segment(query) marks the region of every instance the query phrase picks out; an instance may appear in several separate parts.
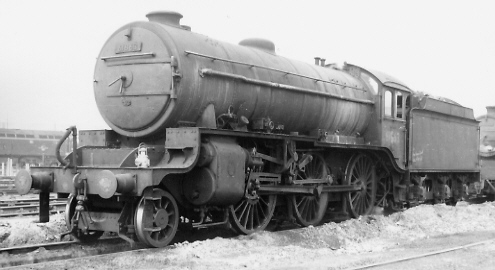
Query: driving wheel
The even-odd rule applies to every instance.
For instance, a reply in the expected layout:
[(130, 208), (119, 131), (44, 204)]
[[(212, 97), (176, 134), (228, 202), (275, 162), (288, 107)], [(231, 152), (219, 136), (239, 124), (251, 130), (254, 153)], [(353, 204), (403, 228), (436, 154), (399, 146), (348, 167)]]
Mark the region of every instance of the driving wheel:
[(260, 195), (256, 193), (255, 185), (248, 182), (246, 189), (246, 194), (242, 200), (235, 205), (229, 207), (229, 212), (230, 222), (234, 230), (242, 234), (250, 234), (259, 231), (264, 230), (269, 223), (273, 216), (276, 204), (276, 195)]
[[(314, 195), (298, 194), (290, 196), (290, 200), (294, 215), (295, 218), (298, 224), (305, 226), (316, 225), (321, 222), (325, 214), (328, 203), (328, 193), (322, 193), (318, 195)], [(296, 180), (315, 179), (326, 179), (328, 172), (325, 162), (322, 156), (317, 154), (312, 154), (313, 158), (305, 167), (304, 170), (298, 170), (295, 178)]]
[(346, 184), (361, 188), (359, 190), (350, 192), (346, 195), (346, 201), (348, 209), (352, 217), (356, 218), (362, 215), (366, 215), (370, 213), (374, 206), (376, 194), (376, 176), (375, 167), (371, 158), (365, 154), (357, 154), (351, 158), (346, 169)]

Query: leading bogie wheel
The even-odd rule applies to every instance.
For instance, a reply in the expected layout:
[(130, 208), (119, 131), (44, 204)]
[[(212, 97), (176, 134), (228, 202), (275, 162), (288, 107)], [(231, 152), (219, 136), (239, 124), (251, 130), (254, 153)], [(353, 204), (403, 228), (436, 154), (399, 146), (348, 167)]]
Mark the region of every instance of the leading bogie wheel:
[[(322, 193), (318, 195), (310, 195), (298, 194), (290, 196), (290, 201), (294, 216), (298, 224), (305, 226), (316, 225), (320, 223), (325, 214), (328, 203), (328, 193)], [(326, 179), (328, 175), (327, 167), (322, 156), (317, 154), (312, 154), (313, 158), (312, 161), (307, 164), (304, 169), (297, 172), (296, 176), (296, 180), (315, 179)]]
[(376, 183), (376, 175), (375, 166), (372, 159), (367, 155), (362, 153), (352, 156), (346, 169), (346, 184), (349, 185), (360, 187), (361, 190), (349, 192), (346, 196), (346, 201), (349, 212), (352, 217), (356, 218), (360, 216), (369, 214), (373, 209), (375, 201), (377, 184)]
[[(76, 228), (74, 229), (72, 225), (73, 220), (75, 221), (74, 216), (76, 212), (75, 210), (77, 203), (76, 197), (74, 194), (70, 194), (67, 201), (65, 212), (65, 219), (67, 228), (71, 231), (72, 236), (77, 239), (81, 242), (88, 243), (94, 242), (102, 236), (104, 232), (102, 231), (97, 231), (89, 230), (85, 232), (80, 229)], [(83, 217), (78, 217), (81, 218)]]
[(135, 215), (135, 229), (136, 235), (139, 241), (151, 247), (163, 247), (168, 245), (172, 241), (176, 234), (180, 218), (177, 204), (175, 199), (170, 193), (159, 188), (154, 188), (148, 195), (145, 191), (143, 196), (138, 204)]

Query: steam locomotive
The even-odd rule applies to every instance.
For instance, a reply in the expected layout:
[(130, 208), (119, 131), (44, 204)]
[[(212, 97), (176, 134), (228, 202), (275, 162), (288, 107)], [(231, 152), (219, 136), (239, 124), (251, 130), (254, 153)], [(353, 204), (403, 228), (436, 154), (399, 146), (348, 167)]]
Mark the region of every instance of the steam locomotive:
[(179, 229), (227, 225), (243, 235), (264, 229), (271, 220), (284, 218), (304, 226), (317, 225), (330, 209), (355, 217), (368, 214), (375, 205), (400, 208), (423, 202), (456, 202), (480, 180), (478, 124), (472, 110), (450, 100), (413, 91), (403, 83), (389, 75), (350, 64), (336, 69), (317, 57), (314, 65), (285, 58), (276, 54), (274, 43), (263, 39), (246, 39), (235, 45), (223, 42), (192, 32), (191, 28), (180, 24), (181, 14), (174, 12), (153, 12), (146, 15), (150, 21), (129, 23), (112, 34), (103, 47), (97, 59), (94, 78), (94, 94), (99, 111), (112, 130), (80, 132), (79, 145), (77, 128), (69, 127), (59, 144), (72, 135), (73, 152), (64, 158), (57, 152), (61, 167), (36, 167), (16, 175), (16, 188), (22, 195), (34, 188), (40, 190), (40, 221), (47, 221), (48, 192), (70, 194), (66, 210), (66, 221), (70, 233), (82, 241), (97, 240), (105, 231), (115, 233), (132, 243), (137, 240), (152, 248), (169, 245)]
[[(481, 170), (481, 184), (478, 188), (479, 191), (484, 190), (495, 191), (495, 106), (486, 106), (487, 114), (477, 117), (477, 119), (480, 123), (480, 148)], [(481, 193), (489, 195), (489, 199), (493, 200), (495, 197), (495, 192), (483, 192)]]

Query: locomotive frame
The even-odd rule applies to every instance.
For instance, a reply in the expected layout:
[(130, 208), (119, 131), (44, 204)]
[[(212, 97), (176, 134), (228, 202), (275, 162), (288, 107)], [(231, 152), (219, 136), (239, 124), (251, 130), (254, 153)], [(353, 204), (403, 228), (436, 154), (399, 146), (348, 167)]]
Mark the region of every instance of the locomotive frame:
[[(63, 167), (35, 167), (30, 172), (22, 171), (16, 176), (16, 186), (21, 195), (33, 188), (40, 189), (40, 221), (48, 221), (48, 192), (71, 194), (66, 210), (68, 232), (83, 241), (96, 240), (105, 231), (114, 232), (131, 243), (136, 239), (153, 248), (170, 244), (179, 227), (200, 228), (227, 224), (239, 233), (248, 234), (264, 229), (271, 220), (285, 218), (304, 226), (320, 224), (329, 206), (353, 217), (369, 214), (375, 205), (398, 209), (427, 201), (456, 203), (479, 181), (479, 131), (472, 110), (446, 99), (436, 98), (413, 91), (396, 79), (386, 74), (347, 64), (340, 70), (332, 68), (317, 60), (315, 67), (275, 56), (272, 42), (251, 39), (241, 42), (241, 46), (227, 45), (193, 33), (179, 24), (180, 13), (149, 13), (150, 23), (132, 23), (116, 31), (100, 54), (95, 72), (95, 93), (101, 114), (115, 131), (85, 131), (81, 136), (82, 147), (77, 145), (77, 128), (70, 127), (58, 145), (72, 134), (75, 151), (64, 158), (56, 154)], [(153, 86), (169, 85), (163, 92), (145, 89), (147, 78), (157, 69), (171, 75), (152, 82)], [(142, 48), (161, 48), (158, 41), (168, 44), (173, 53), (147, 52)], [(182, 49), (182, 43), (203, 51)], [(256, 93), (257, 102), (250, 101), (248, 93)], [(153, 43), (135, 42), (134, 36)], [(148, 34), (154, 30), (163, 41)]]

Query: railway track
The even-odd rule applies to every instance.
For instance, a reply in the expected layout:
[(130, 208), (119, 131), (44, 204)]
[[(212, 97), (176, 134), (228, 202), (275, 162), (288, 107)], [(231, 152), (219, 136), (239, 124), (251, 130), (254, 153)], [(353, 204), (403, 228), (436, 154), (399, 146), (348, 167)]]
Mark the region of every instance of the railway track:
[(25, 254), (31, 252), (32, 252), (38, 249), (43, 248), (46, 250), (55, 250), (60, 249), (72, 244), (77, 244), (80, 242), (73, 240), (71, 241), (65, 241), (49, 243), (30, 245), (14, 247), (4, 248), (0, 249), (0, 254), (12, 254), (10, 255), (17, 254)]
[[(108, 236), (104, 236), (96, 242), (92, 243), (82, 243), (78, 241), (67, 241), (12, 247), (0, 249), (0, 268), (3, 269), (33, 268), (38, 269), (47, 269), (52, 268), (43, 264), (54, 263), (61, 261), (65, 262), (84, 258), (87, 260), (92, 260), (89, 258), (94, 258), (108, 256), (116, 256), (133, 252), (141, 252), (149, 250), (157, 250), (154, 248), (149, 248), (138, 242), (132, 247), (129, 243), (119, 237)], [(204, 229), (202, 235), (191, 231), (180, 232), (177, 236), (175, 243), (187, 241), (191, 242), (198, 241), (220, 237), (227, 238), (234, 237), (238, 235), (231, 230), (220, 229), (216, 228)], [(171, 249), (174, 245), (169, 245), (163, 249)]]
[(10, 176), (0, 176), (0, 195), (3, 195), (16, 194), (17, 192), (15, 188), (14, 181), (14, 177)]
[[(0, 218), (4, 217), (27, 216), (39, 215), (39, 199), (9, 199), (7, 200), (0, 200)], [(50, 198), (50, 214), (60, 213), (65, 211), (66, 199), (62, 199)]]
[(53, 261), (72, 259), (75, 259), (88, 256), (93, 256), (105, 254), (110, 254), (118, 252), (132, 250), (123, 239), (113, 237), (109, 238), (100, 239), (98, 244), (85, 244), (75, 240), (49, 243), (14, 247), (0, 249), (0, 268), (15, 268), (19, 266), (35, 265), (39, 266), (41, 264)]
[[(66, 265), (68, 261), (75, 261), (83, 258), (87, 261), (105, 260), (118, 256), (122, 257), (129, 254), (145, 252), (148, 250), (153, 250), (153, 248), (145, 248), (138, 246), (131, 248), (124, 240), (117, 238), (108, 238), (99, 240), (99, 243), (93, 245), (85, 244), (75, 241), (58, 242), (46, 244), (0, 249), (0, 268), (12, 269), (25, 268), (41, 269), (50, 268), (51, 263), (55, 263), (62, 260)], [(370, 269), (392, 267), (396, 269), (401, 269), (401, 263), (437, 256), (444, 254), (487, 244), (495, 240), (494, 238), (465, 244), (458, 245), (412, 256), (406, 256), (401, 258), (350, 268), (346, 268), (346, 270), (353, 270)], [(170, 246), (164, 249), (173, 248)]]
[[(104, 239), (93, 245), (80, 243), (75, 241), (16, 247), (5, 249), (0, 249), (0, 268), (7, 267), (17, 268), (16, 265), (23, 268), (32, 268), (36, 269), (51, 268), (50, 265), (63, 263), (58, 261), (75, 261), (81, 258), (86, 261), (91, 261), (95, 260), (104, 261), (118, 256), (122, 257), (122, 253), (136, 251), (134, 250), (147, 251), (138, 244), (135, 248), (131, 248), (129, 244), (119, 238), (112, 239)], [(405, 256), (402, 258), (362, 266), (350, 269), (370, 269), (388, 267), (399, 265), (396, 269), (400, 269), (401, 262), (410, 261), (427, 257), (431, 258), (446, 253), (469, 248), (487, 243), (495, 239), (486, 240), (486, 237), (483, 241), (471, 243), (465, 241), (461, 244), (445, 249), (446, 246), (438, 246), (436, 250), (426, 253), (413, 256)], [(224, 230), (231, 233), (231, 235), (226, 235), (216, 231), (208, 229), (209, 230), (202, 230), (201, 234), (192, 232), (189, 234), (185, 232), (181, 232), (178, 236), (175, 242), (182, 242), (186, 241), (191, 242), (212, 239), (217, 237), (228, 238), (238, 236), (230, 230)], [(300, 227), (287, 225), (275, 229), (276, 232), (286, 230), (296, 229)], [(174, 245), (167, 247), (172, 249)]]
[(434, 251), (417, 255), (400, 258), (377, 263), (370, 264), (358, 267), (348, 268), (345, 270), (354, 270), (371, 269), (386, 266), (397, 265), (393, 268), (398, 269), (402, 268), (397, 264), (408, 261), (416, 260), (424, 258), (443, 254), (473, 247), (486, 244), (495, 241), (495, 239), (489, 239), (472, 243), (471, 244), (461, 245), (449, 248)]

